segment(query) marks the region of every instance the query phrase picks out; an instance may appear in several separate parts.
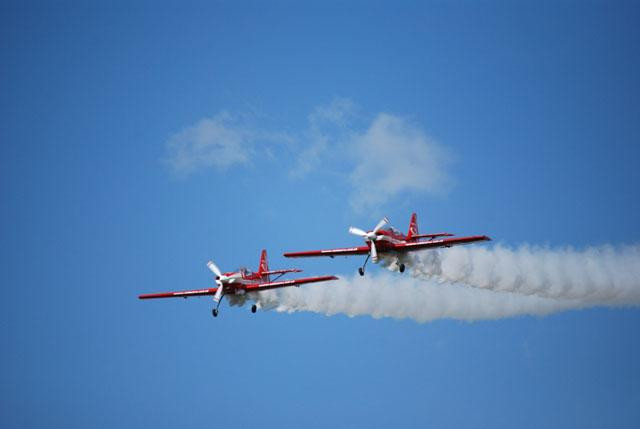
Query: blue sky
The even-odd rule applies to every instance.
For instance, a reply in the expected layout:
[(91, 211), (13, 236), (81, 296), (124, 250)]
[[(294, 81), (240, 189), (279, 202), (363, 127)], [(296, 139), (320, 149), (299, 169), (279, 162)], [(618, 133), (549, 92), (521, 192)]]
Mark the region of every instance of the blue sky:
[[(618, 246), (639, 243), (638, 211), (640, 104), (639, 7), (632, 2), (472, 2), (310, 4), (257, 2), (96, 4), (5, 2), (0, 13), (1, 90), (2, 236), (3, 283), (0, 424), (4, 427), (200, 427), (215, 424), (240, 427), (360, 426), (441, 427), (636, 427), (640, 416), (640, 313), (634, 305), (470, 322), (445, 318), (422, 324), (412, 320), (299, 312), (290, 314), (223, 307), (221, 318), (212, 319), (210, 299), (139, 302), (138, 293), (206, 287), (213, 281), (204, 263), (211, 257), (222, 269), (257, 266), (260, 249), (268, 248), (271, 268), (300, 267), (308, 274), (335, 274), (351, 279), (360, 259), (289, 261), (280, 256), (285, 251), (359, 244), (347, 231), (348, 225), (371, 227), (385, 214), (403, 231), (413, 210), (419, 213), (421, 230), (490, 235), (503, 246)], [(225, 135), (223, 151), (188, 152), (188, 168), (176, 168), (175, 142), (193, 150), (193, 131), (213, 122)], [(366, 137), (381, 119), (392, 118), (396, 126), (385, 129), (397, 146), (370, 146)], [(415, 156), (400, 156), (417, 144)], [(384, 269), (369, 267), (372, 277)]]

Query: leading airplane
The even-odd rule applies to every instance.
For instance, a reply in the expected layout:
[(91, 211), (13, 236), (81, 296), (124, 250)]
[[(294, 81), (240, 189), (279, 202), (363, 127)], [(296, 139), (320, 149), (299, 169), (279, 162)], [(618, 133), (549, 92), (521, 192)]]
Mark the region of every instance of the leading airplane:
[(293, 258), (302, 257), (318, 257), (322, 256), (333, 257), (343, 255), (367, 255), (366, 262), (357, 270), (362, 277), (365, 272), (365, 267), (369, 259), (374, 263), (378, 263), (381, 258), (388, 263), (396, 263), (400, 272), (405, 272), (406, 254), (413, 251), (453, 246), (491, 240), (487, 235), (446, 238), (440, 237), (451, 237), (455, 234), (445, 233), (418, 234), (417, 213), (412, 213), (408, 233), (405, 235), (393, 227), (383, 228), (390, 221), (385, 217), (369, 232), (355, 227), (349, 227), (349, 233), (361, 237), (365, 240), (365, 246), (331, 249), (284, 253), (285, 257)]
[[(250, 309), (253, 314), (258, 310), (258, 294), (262, 291), (278, 288), (294, 286), (298, 287), (302, 284), (335, 280), (339, 279), (334, 276), (326, 276), (310, 277), (288, 280), (276, 281), (285, 274), (303, 272), (299, 269), (269, 270), (266, 250), (262, 250), (258, 271), (254, 273), (245, 268), (241, 268), (237, 271), (224, 273), (210, 260), (206, 265), (215, 275), (215, 281), (216, 287), (210, 288), (139, 295), (139, 299), (173, 298), (178, 297), (186, 298), (194, 296), (213, 296), (216, 307), (212, 309), (212, 316), (217, 317), (219, 313), (219, 307), (222, 299), (225, 295), (232, 305), (242, 305), (249, 299), (255, 302)], [(277, 275), (275, 279), (271, 279), (271, 275)]]

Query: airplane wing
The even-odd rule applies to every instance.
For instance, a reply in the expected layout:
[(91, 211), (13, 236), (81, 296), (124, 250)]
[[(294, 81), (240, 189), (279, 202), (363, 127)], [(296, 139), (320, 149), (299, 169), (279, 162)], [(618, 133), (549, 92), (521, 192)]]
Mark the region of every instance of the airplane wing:
[(484, 236), (474, 236), (460, 237), (428, 241), (403, 243), (394, 244), (394, 249), (401, 251), (410, 251), (434, 248), (449, 247), (459, 245), (467, 244), (480, 241), (491, 241), (490, 237), (482, 235)]
[(340, 248), (336, 249), (316, 250), (310, 251), (294, 252), (284, 253), (285, 257), (293, 258), (300, 257), (316, 257), (325, 256), (330, 257), (346, 255), (365, 255), (369, 253), (369, 246), (358, 246), (360, 247)]
[(308, 283), (328, 281), (335, 280), (339, 279), (335, 276), (319, 276), (317, 277), (311, 277), (296, 279), (272, 282), (257, 284), (249, 284), (244, 287), (245, 291), (252, 292), (272, 289), (284, 287), (297, 286)]
[(215, 295), (217, 288), (210, 288), (208, 289), (190, 290), (169, 292), (149, 294), (144, 294), (137, 297), (140, 299), (144, 299), (167, 298), (179, 297), (188, 298), (186, 297), (196, 296)]
[[(317, 277), (311, 277), (281, 281), (253, 284), (250, 283), (236, 286), (239, 289), (243, 289), (247, 292), (265, 290), (293, 286), (298, 286), (302, 284), (334, 280), (339, 279), (334, 276), (319, 276)], [(186, 298), (194, 296), (202, 296), (215, 295), (217, 288), (177, 291), (149, 294), (144, 294), (137, 297), (140, 299), (172, 298), (179, 297)]]

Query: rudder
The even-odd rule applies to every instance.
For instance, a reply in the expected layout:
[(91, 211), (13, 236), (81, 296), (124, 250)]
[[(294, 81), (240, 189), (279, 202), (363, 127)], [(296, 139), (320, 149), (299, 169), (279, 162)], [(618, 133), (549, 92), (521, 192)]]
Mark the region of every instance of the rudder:
[(417, 219), (417, 214), (414, 212), (411, 217), (409, 228), (407, 235), (407, 240), (411, 240), (413, 236), (415, 236), (419, 234), (418, 230)]
[[(261, 276), (265, 277), (264, 273), (269, 271), (269, 269), (267, 259), (267, 253), (266, 249), (263, 249), (261, 255), (259, 265), (258, 272)], [(267, 279), (268, 280), (269, 280), (268, 275), (266, 275)]]

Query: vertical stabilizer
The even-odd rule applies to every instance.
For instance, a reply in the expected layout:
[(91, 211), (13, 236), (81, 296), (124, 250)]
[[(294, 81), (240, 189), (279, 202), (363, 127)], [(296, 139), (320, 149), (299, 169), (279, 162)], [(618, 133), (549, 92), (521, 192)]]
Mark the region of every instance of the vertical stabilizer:
[(261, 276), (267, 278), (265, 279), (270, 282), (269, 275), (267, 275), (262, 274), (269, 271), (269, 269), (267, 259), (267, 253), (266, 249), (263, 249), (261, 254), (258, 272)]
[(412, 214), (407, 235), (407, 241), (411, 240), (413, 237), (419, 234), (418, 229), (417, 220), (417, 216), (415, 212)]

